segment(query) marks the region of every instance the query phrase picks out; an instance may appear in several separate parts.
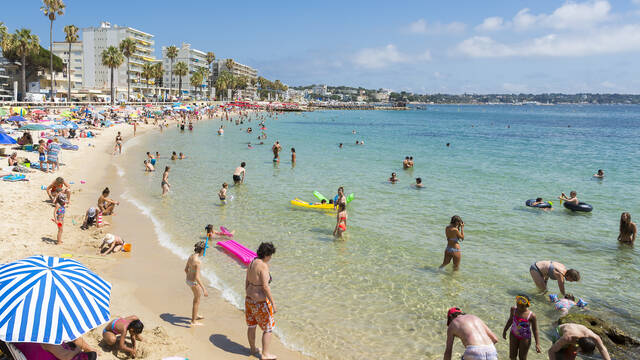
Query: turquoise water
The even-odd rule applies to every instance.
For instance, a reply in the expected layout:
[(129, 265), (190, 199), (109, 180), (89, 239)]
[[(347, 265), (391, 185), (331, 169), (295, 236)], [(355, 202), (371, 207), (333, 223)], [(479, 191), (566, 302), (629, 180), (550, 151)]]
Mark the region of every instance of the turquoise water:
[[(279, 311), (276, 318), (279, 336), (290, 346), (321, 359), (404, 358), (441, 358), (446, 338), (445, 309), (455, 305), (482, 318), (499, 337), (517, 292), (536, 293), (528, 268), (536, 259), (559, 261), (582, 272), (582, 282), (567, 284), (568, 291), (588, 301), (591, 313), (611, 320), (634, 335), (640, 334), (640, 249), (617, 245), (619, 214), (625, 210), (640, 219), (639, 195), (640, 107), (624, 106), (434, 106), (425, 111), (328, 111), (279, 115), (277, 120), (268, 120), (266, 144), (247, 149), (247, 142), (257, 143), (257, 133), (247, 135), (245, 125), (228, 125), (224, 136), (215, 136), (220, 120), (197, 123), (193, 132), (181, 132), (173, 128), (137, 139), (127, 147), (128, 161), (122, 168), (130, 180), (125, 198), (134, 201), (154, 218), (161, 242), (184, 258), (202, 236), (206, 223), (236, 229), (236, 240), (254, 249), (262, 241), (272, 241), (278, 248), (270, 267), (274, 278), (272, 289)], [(206, 275), (228, 300), (239, 306), (243, 305), (244, 268), (226, 254), (212, 247), (205, 260)], [(334, 240), (331, 234), (336, 222), (333, 214), (292, 208), (288, 201), (296, 197), (311, 201), (314, 189), (332, 197), (340, 184), (357, 198), (348, 206), (349, 226), (344, 240)], [(438, 270), (445, 246), (444, 228), (453, 214), (460, 215), (466, 223), (460, 272)], [(572, 213), (560, 207), (548, 213), (526, 208), (523, 201), (540, 196), (551, 199), (575, 189), (580, 199), (593, 205), (593, 213)], [(551, 345), (546, 335), (557, 316), (543, 296), (534, 296), (533, 310), (539, 317), (544, 349)], [(241, 161), (247, 161), (246, 184), (228, 190), (234, 199), (222, 207), (216, 195), (223, 181), (231, 183), (231, 174)], [(142, 166), (145, 151), (160, 151), (162, 158), (155, 174), (144, 174)], [(161, 172), (165, 165), (172, 166), (170, 196), (160, 199)], [(284, 147), (281, 164), (273, 165), (270, 147), (278, 139)], [(404, 171), (401, 165), (405, 156), (414, 156), (415, 169)], [(174, 162), (167, 159), (171, 151), (184, 152), (189, 159)], [(422, 177), (425, 188), (419, 191), (409, 186), (415, 177)], [(605, 169), (606, 179), (597, 181), (590, 176), (599, 168)], [(508, 341), (501, 340), (497, 347), (502, 356), (507, 357)], [(292, 167), (289, 148), (295, 147), (299, 161)], [(393, 185), (385, 181), (394, 170), (401, 180)], [(365, 146), (355, 146), (355, 140), (365, 140)], [(557, 292), (556, 283), (550, 283), (551, 292)], [(463, 351), (458, 342), (454, 351)], [(258, 129), (256, 120), (249, 125)]]

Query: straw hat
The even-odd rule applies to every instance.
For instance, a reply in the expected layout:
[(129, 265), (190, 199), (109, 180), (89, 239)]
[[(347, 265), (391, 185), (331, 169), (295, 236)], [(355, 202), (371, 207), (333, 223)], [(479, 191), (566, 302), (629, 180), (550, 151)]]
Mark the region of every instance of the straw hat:
[(115, 240), (115, 236), (113, 234), (107, 233), (109, 234), (106, 234), (103, 240), (105, 242), (108, 244), (110, 244), (114, 242)]

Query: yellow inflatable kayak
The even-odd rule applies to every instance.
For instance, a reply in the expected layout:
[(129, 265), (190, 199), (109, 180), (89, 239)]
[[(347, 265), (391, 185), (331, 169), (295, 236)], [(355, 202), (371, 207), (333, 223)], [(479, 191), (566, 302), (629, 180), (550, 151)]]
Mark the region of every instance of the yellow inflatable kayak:
[(297, 198), (293, 200), (291, 200), (291, 205), (308, 208), (314, 209), (327, 210), (334, 210), (334, 205), (332, 204), (316, 204), (304, 201)]

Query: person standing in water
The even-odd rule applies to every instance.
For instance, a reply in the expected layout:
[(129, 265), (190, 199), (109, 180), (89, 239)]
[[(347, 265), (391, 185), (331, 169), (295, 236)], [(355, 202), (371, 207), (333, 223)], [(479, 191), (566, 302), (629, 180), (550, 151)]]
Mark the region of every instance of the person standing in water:
[(548, 349), (548, 356), (549, 360), (564, 359), (574, 360), (579, 352), (586, 355), (591, 355), (594, 351), (597, 348), (604, 360), (610, 360), (610, 356), (600, 337), (583, 325), (572, 323), (567, 323), (557, 327), (554, 344)]
[(336, 201), (334, 204), (334, 210), (338, 208), (339, 204), (344, 204), (346, 207), (346, 198), (344, 194), (344, 189), (341, 185), (338, 189), (338, 192)]
[(444, 260), (440, 267), (442, 268), (449, 264), (453, 259), (453, 269), (458, 270), (461, 259), (461, 249), (460, 242), (464, 240), (464, 223), (460, 217), (455, 214), (451, 219), (449, 225), (445, 229), (445, 233), (447, 240), (447, 246), (444, 253)]
[(272, 150), (274, 157), (273, 161), (275, 162), (279, 162), (279, 152), (280, 152), (282, 148), (278, 141), (276, 141), (272, 147)]
[(498, 338), (481, 319), (473, 315), (466, 315), (459, 307), (449, 308), (447, 315), (447, 332), (446, 347), (443, 360), (451, 360), (452, 356), (453, 344), (456, 337), (460, 338), (466, 350), (461, 358), (465, 360), (498, 360), (497, 351), (494, 344), (498, 342)]
[(292, 164), (295, 164), (296, 160), (296, 153), (295, 148), (292, 147), (291, 150), (291, 158)]
[(246, 273), (245, 286), (246, 295), (245, 300), (245, 317), (248, 328), (247, 334), (250, 347), (250, 354), (254, 354), (258, 355), (260, 351), (256, 346), (256, 327), (259, 325), (263, 332), (262, 339), (262, 348), (261, 359), (266, 360), (274, 360), (278, 358), (270, 352), (272, 332), (275, 326), (274, 315), (278, 312), (271, 292), (270, 285), (272, 278), (270, 273), (268, 263), (277, 250), (271, 242), (262, 242), (257, 251), (257, 257), (249, 265)]
[(530, 300), (526, 295), (516, 295), (516, 306), (511, 308), (510, 316), (503, 330), (503, 339), (507, 339), (507, 331), (511, 328), (509, 339), (510, 354), (509, 359), (514, 360), (518, 358), (521, 360), (526, 360), (531, 343), (531, 337), (534, 337), (536, 344), (536, 352), (541, 354), (541, 349), (539, 343), (539, 336), (537, 324), (537, 319), (534, 313), (529, 310)]
[(165, 196), (169, 191), (171, 186), (168, 182), (168, 179), (170, 168), (171, 167), (167, 166), (166, 165), (161, 184), (162, 190), (162, 196)]
[(631, 221), (631, 215), (627, 212), (623, 212), (621, 215), (619, 232), (618, 241), (621, 243), (632, 245), (634, 244), (637, 234), (637, 228), (636, 224)]
[(208, 293), (201, 279), (201, 258), (203, 255), (206, 245), (204, 241), (200, 241), (194, 245), (194, 253), (189, 257), (185, 267), (186, 279), (186, 284), (189, 286), (193, 293), (193, 298), (191, 322), (191, 326), (198, 326), (203, 324), (197, 321), (201, 320), (205, 317), (198, 315), (198, 311), (201, 295), (208, 296)]
[(233, 174), (233, 180), (236, 185), (244, 182), (244, 181), (246, 170), (245, 168), (246, 164), (245, 162), (242, 162), (239, 167), (236, 168)]
[(347, 230), (347, 217), (346, 204), (341, 201), (338, 205), (338, 210), (336, 218), (336, 225), (334, 229), (333, 234), (335, 237), (342, 238), (343, 233)]
[(550, 261), (539, 261), (530, 266), (530, 274), (534, 282), (539, 290), (546, 292), (548, 279), (556, 280), (560, 291), (563, 296), (565, 295), (565, 281), (576, 282), (580, 280), (580, 273), (574, 269), (566, 269), (565, 265), (558, 262)]

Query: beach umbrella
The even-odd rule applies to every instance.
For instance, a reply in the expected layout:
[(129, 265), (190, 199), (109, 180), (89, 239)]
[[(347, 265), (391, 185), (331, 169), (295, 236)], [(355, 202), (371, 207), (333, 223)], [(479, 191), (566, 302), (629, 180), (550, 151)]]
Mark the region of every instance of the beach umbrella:
[(14, 107), (10, 110), (12, 110), (12, 113), (16, 113), (22, 116), (26, 115), (27, 111), (27, 110), (22, 107)]
[(0, 132), (0, 144), (7, 145), (13, 144), (17, 144), (17, 141), (3, 132)]
[(29, 124), (20, 128), (20, 130), (31, 131), (40, 131), (48, 129), (49, 127), (42, 124)]
[(28, 342), (56, 344), (74, 340), (91, 330), (109, 321), (110, 315), (109, 309), (111, 285), (87, 268), (75, 260), (38, 255), (0, 266), (0, 339), (6, 342)]
[(16, 122), (20, 122), (27, 121), (24, 117), (20, 116), (12, 116), (7, 119), (7, 121)]
[(0, 108), (0, 116), (5, 116), (9, 114), (9, 111), (8, 110), (4, 108)]
[(68, 128), (78, 129), (79, 127), (75, 122), (69, 121), (62, 121), (62, 125), (63, 125)]
[(69, 111), (65, 111), (60, 114), (63, 117), (71, 117), (74, 115)]

